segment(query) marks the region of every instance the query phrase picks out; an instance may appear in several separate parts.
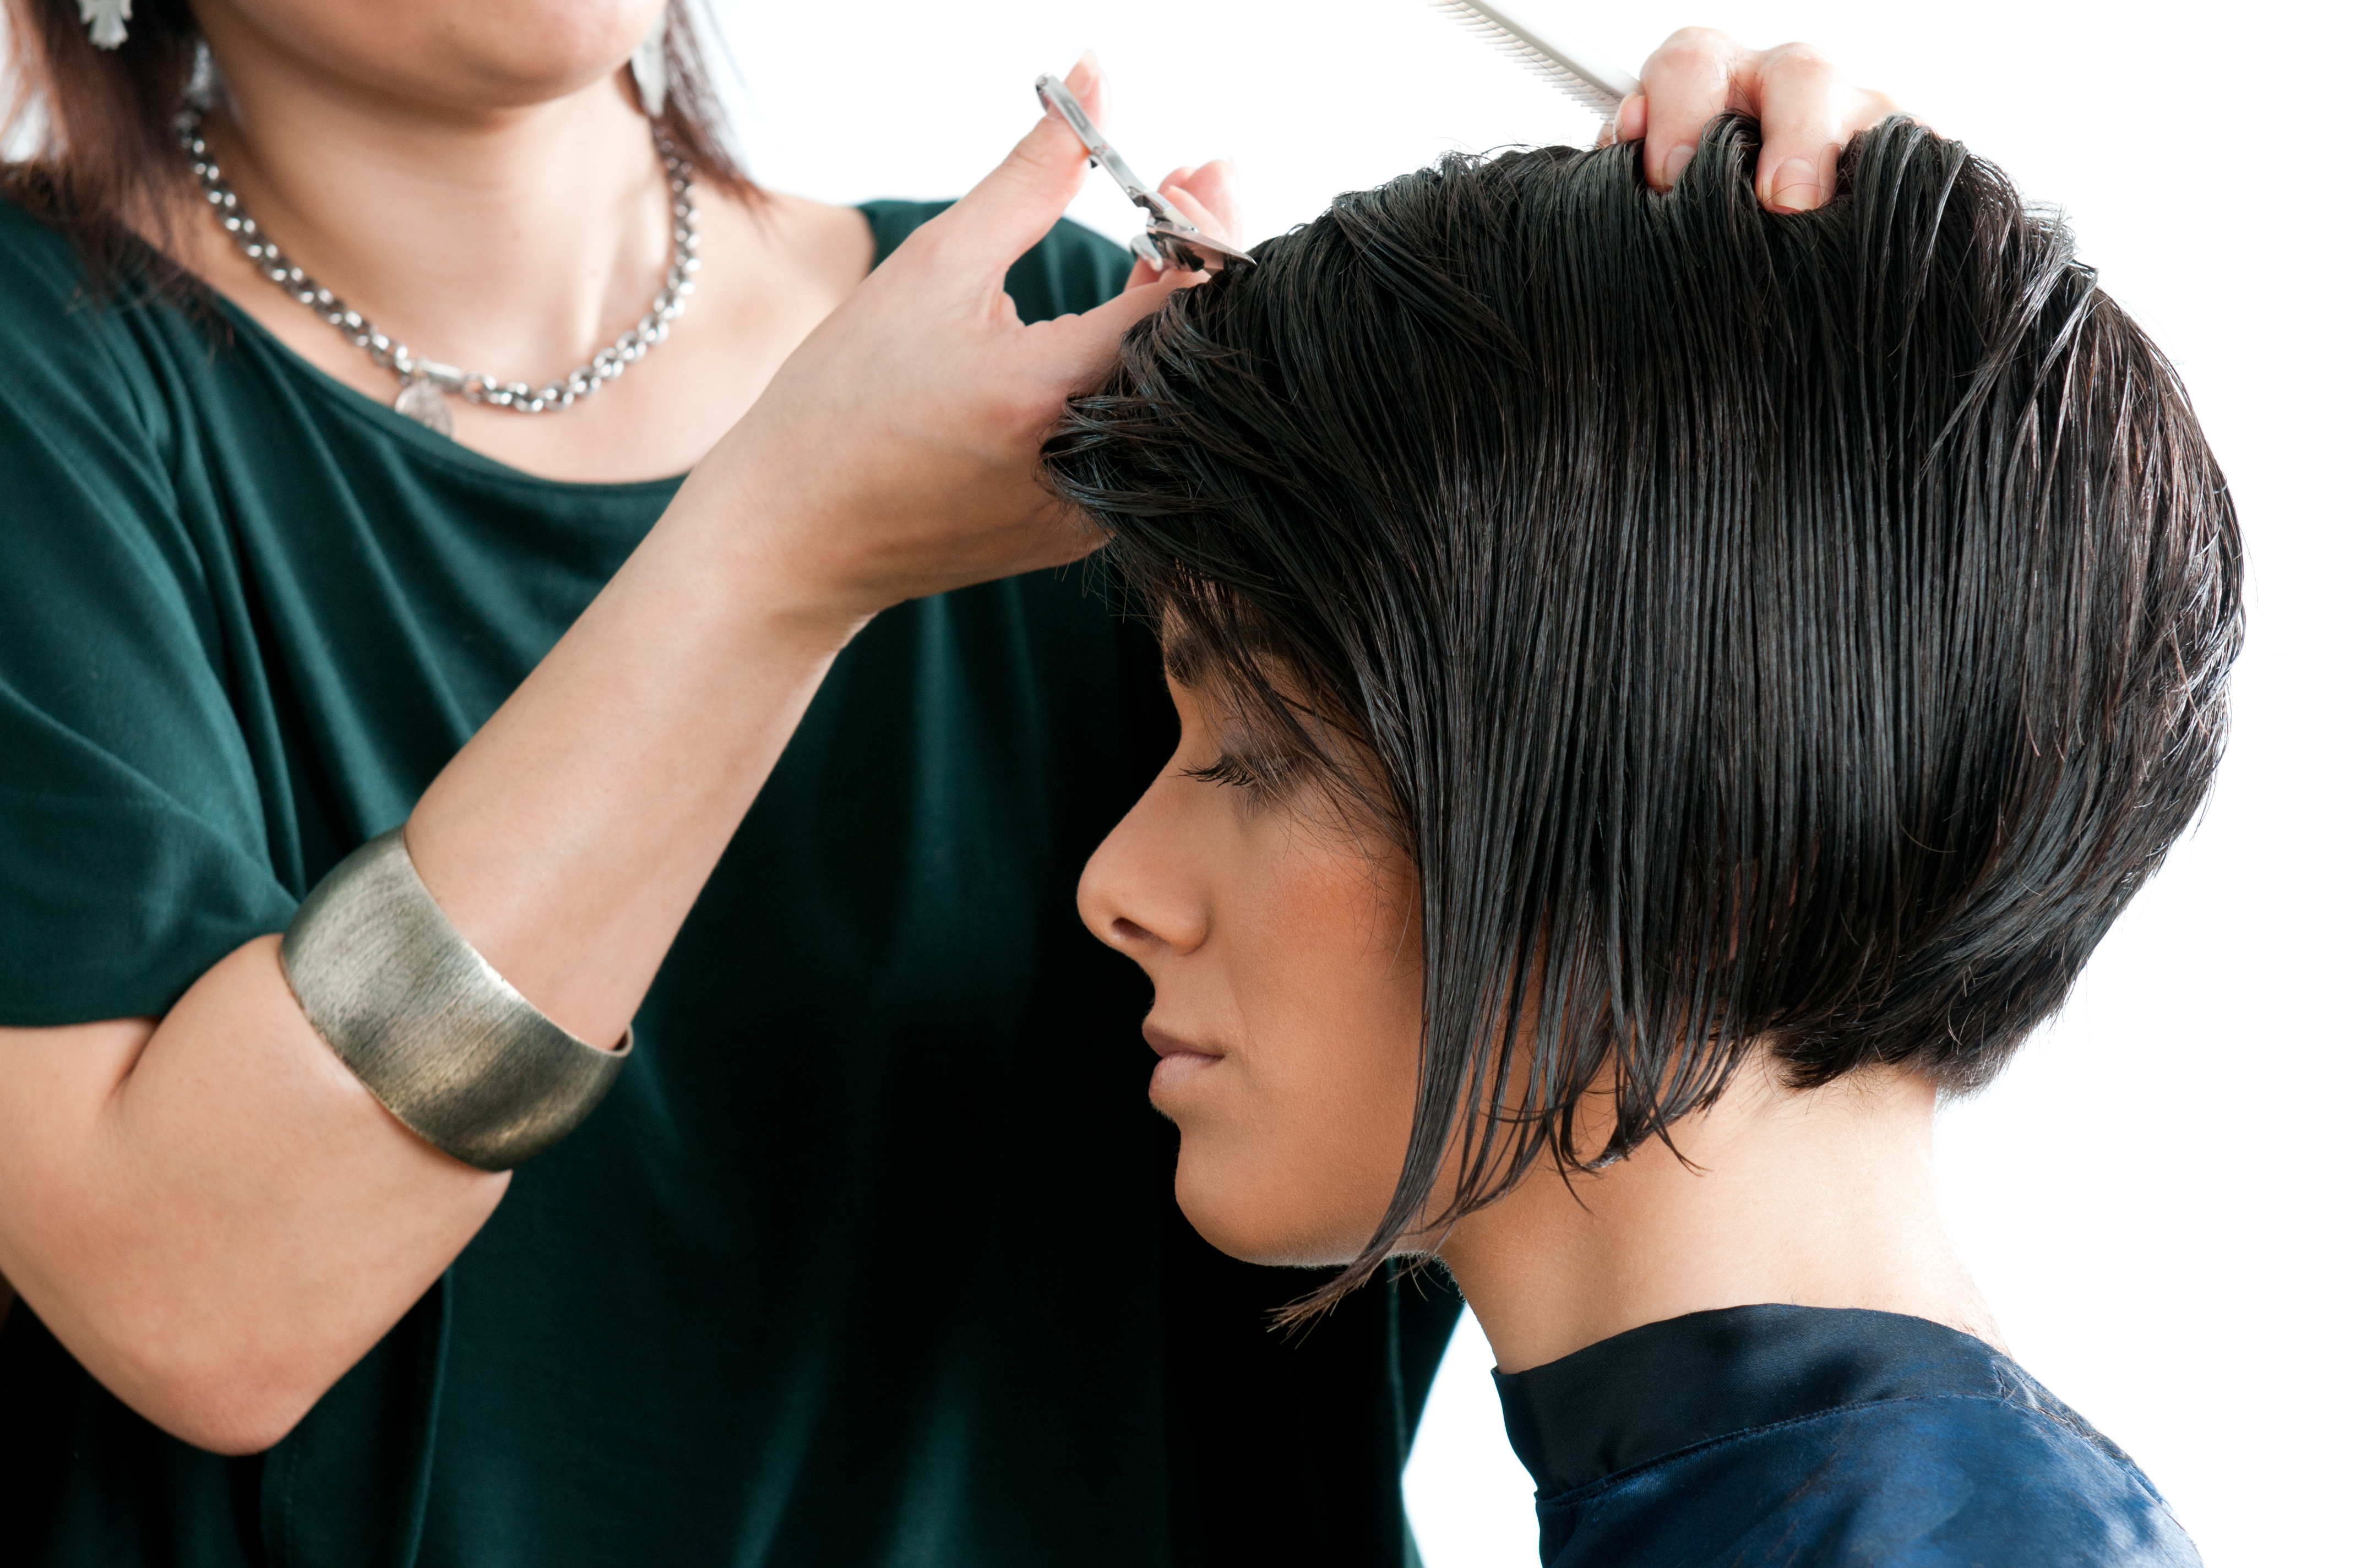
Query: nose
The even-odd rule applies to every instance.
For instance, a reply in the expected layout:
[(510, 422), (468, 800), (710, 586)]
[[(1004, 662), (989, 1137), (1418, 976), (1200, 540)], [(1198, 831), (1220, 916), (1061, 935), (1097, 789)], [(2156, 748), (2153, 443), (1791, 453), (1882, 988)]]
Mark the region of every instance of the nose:
[(1099, 939), (1148, 968), (1160, 956), (1186, 956), (1203, 945), (1211, 927), (1202, 867), (1195, 861), (1175, 814), (1166, 809), (1166, 781), (1159, 781), (1097, 849), (1086, 866), (1078, 890), (1077, 905), (1084, 923)]

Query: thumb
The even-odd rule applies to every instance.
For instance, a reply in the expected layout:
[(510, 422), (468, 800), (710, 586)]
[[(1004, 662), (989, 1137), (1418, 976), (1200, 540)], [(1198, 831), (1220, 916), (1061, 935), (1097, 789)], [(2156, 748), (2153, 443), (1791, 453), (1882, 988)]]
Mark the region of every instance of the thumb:
[[(1089, 159), (1080, 138), (1058, 114), (1048, 111), (995, 170), (936, 221), (955, 253), (996, 281), (1021, 255), (1043, 237), (1078, 193), (1088, 171)], [(1094, 54), (1085, 54), (1068, 74), (1066, 83), (1089, 112), (1102, 97), (1103, 80)]]
[(1126, 290), (1092, 310), (1033, 324), (1024, 330), (1047, 351), (1039, 365), (1067, 395), (1080, 395), (1094, 389), (1115, 364), (1122, 338), (1134, 326), (1158, 310), (1173, 292), (1202, 283), (1205, 275), (1182, 273), (1177, 267)]

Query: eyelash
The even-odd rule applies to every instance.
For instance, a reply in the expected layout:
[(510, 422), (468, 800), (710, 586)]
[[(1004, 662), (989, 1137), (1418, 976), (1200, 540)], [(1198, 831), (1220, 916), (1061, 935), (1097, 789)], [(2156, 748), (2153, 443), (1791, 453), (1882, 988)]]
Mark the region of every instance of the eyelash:
[(1224, 753), (1209, 766), (1180, 770), (1181, 776), (1199, 782), (1242, 789), (1256, 794), (1265, 793), (1270, 785), (1265, 775), (1234, 755)]

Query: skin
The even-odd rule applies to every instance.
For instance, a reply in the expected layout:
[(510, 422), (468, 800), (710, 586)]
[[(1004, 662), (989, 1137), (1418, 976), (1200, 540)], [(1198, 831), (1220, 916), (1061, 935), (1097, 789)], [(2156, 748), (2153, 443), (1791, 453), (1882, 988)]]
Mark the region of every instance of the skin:
[[(1000, 280), (1081, 189), (1088, 167), (1070, 131), (1045, 118), (971, 195), (870, 273), (870, 233), (858, 214), (781, 196), (702, 199), (699, 291), (664, 345), (584, 406), (543, 419), (455, 405), (459, 442), (530, 473), (577, 482), (689, 474), (664, 517), (566, 636), (424, 792), (409, 824), (421, 877), (460, 931), (531, 1001), (585, 1039), (619, 1040), (687, 911), (839, 651), (876, 612), (901, 600), (1078, 558), (1095, 543), (1035, 483), (1038, 444), (1071, 394), (1100, 379), (1121, 333), (1190, 278), (1147, 279), (1099, 311), (1029, 326), (1017, 323)], [(0, 1313), (16, 1292), (85, 1367), (139, 1413), (199, 1447), (246, 1453), (274, 1444), (437, 1277), (498, 1205), (508, 1180), (451, 1161), (394, 1123), (313, 1034), (284, 984), (272, 936), (226, 954), (165, 1015), (0, 1033)], [(658, 285), (668, 247), (662, 175), (621, 69), (659, 10), (653, 0), (194, 0), (230, 97), (204, 131), (240, 196), (288, 252), (421, 354), (536, 381), (577, 365), (637, 319)], [(393, 381), (260, 278), (203, 218), (193, 192), (184, 225), (150, 237), (322, 370), (381, 400)], [(1165, 192), (1215, 233), (1235, 228), (1229, 169), (1178, 170)], [(1089, 56), (1067, 80), (1104, 125), (1104, 85)], [(1661, 110), (1649, 136), (1697, 134)]]
[[(1156, 989), (1143, 1033), (1158, 1055), (1149, 1098), (1181, 1131), (1175, 1195), (1199, 1233), (1231, 1255), (1268, 1265), (1338, 1266), (1360, 1253), (1389, 1199), (1407, 1147), (1417, 1081), (1422, 982), (1413, 867), (1406, 851), (1353, 811), (1257, 759), (1257, 743), (1214, 701), (1174, 684), (1182, 737), (1171, 764), (1098, 850), (1082, 877), (1078, 905), (1094, 935), (1143, 965)], [(1752, 1057), (1722, 1100), (1673, 1127), (1682, 1159), (1658, 1143), (1594, 1176), (1536, 1168), (1501, 1200), (1447, 1228), (1431, 1224), (1405, 1251), (1440, 1255), (1457, 1279), (1503, 1370), (1526, 1370), (1642, 1324), (1697, 1310), (1760, 1302), (1870, 1308), (1926, 1317), (2001, 1343), (1992, 1316), (1947, 1237), (1937, 1207), (1932, 1165), (1933, 1087), (1904, 1072), (1857, 1073), (1811, 1092), (1786, 1089), (1764, 1057)], [(1597, 1148), (1612, 1114), (1601, 1105), (1582, 1135)]]

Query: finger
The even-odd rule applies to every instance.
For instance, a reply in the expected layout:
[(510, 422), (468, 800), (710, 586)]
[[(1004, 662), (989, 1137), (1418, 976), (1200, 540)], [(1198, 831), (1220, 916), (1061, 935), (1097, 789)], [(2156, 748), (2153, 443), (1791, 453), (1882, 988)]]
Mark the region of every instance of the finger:
[(1625, 96), (1610, 126), (1605, 128), (1603, 141), (1610, 145), (1644, 140), (1648, 125), (1648, 108), (1645, 94), (1636, 91)]
[(1086, 115), (1104, 130), (1113, 124), (1111, 93), (1108, 81), (1093, 48), (1085, 49), (1067, 74), (1066, 84), (1081, 104)]
[[(1229, 244), (1231, 236), (1225, 225), (1185, 187), (1168, 185), (1162, 192), (1186, 219), (1211, 237)], [(1209, 257), (1211, 270), (1220, 270), (1224, 263), (1222, 257)]]
[(1243, 212), (1235, 167), (1227, 159), (1217, 159), (1204, 165), (1175, 170), (1160, 187), (1164, 193), (1189, 213), (1191, 222), (1225, 242), (1235, 242), (1235, 237), (1243, 233)]
[(1741, 98), (1761, 122), (1763, 139), (1756, 177), (1757, 194), (1766, 207), (1778, 212), (1800, 212), (1821, 206), (1834, 192), (1839, 156), (1856, 126), (1852, 122), (1859, 101), (1869, 97), (1848, 87), (1831, 63), (1808, 45), (1786, 44), (1763, 52), (1738, 82)]
[(1025, 329), (1029, 339), (1038, 339), (1042, 357), (1036, 362), (1071, 395), (1094, 389), (1114, 363), (1120, 339), (1130, 328), (1159, 308), (1172, 293), (1202, 280), (1202, 275), (1169, 269), (1141, 286), (1129, 289), (1091, 311), (1037, 323)]
[[(1090, 164), (1081, 140), (1060, 116), (1051, 111), (1041, 117), (996, 169), (927, 227), (935, 231), (932, 245), (961, 259), (965, 269), (997, 281), (1012, 263), (1045, 236), (1080, 191)], [(1104, 100), (1103, 81), (1094, 54), (1086, 53), (1065, 78), (1069, 88), (1096, 117), (1093, 105)]]
[(1668, 189), (1696, 153), (1705, 125), (1730, 107), (1731, 77), (1752, 53), (1725, 34), (1708, 28), (1684, 28), (1674, 33), (1651, 55), (1642, 69), (1642, 95), (1646, 100), (1644, 167), (1650, 186), (1659, 191)]
[(1602, 149), (1612, 146), (1643, 140), (1647, 125), (1647, 102), (1643, 93), (1636, 90), (1620, 99), (1615, 113), (1603, 121), (1593, 145), (1593, 150)]
[(1187, 187), (1174, 182), (1168, 182), (1160, 192), (1192, 224), (1213, 238), (1228, 241), (1229, 230), (1209, 206)]
[[(1234, 167), (1223, 159), (1211, 164), (1176, 169), (1163, 181), (1159, 190), (1187, 220), (1214, 238), (1232, 244), (1240, 228)], [(1141, 261), (1136, 264), (1126, 281), (1126, 290), (1139, 288), (1166, 275), (1166, 270)], [(1197, 280), (1207, 274), (1192, 272), (1182, 275), (1188, 280)]]

